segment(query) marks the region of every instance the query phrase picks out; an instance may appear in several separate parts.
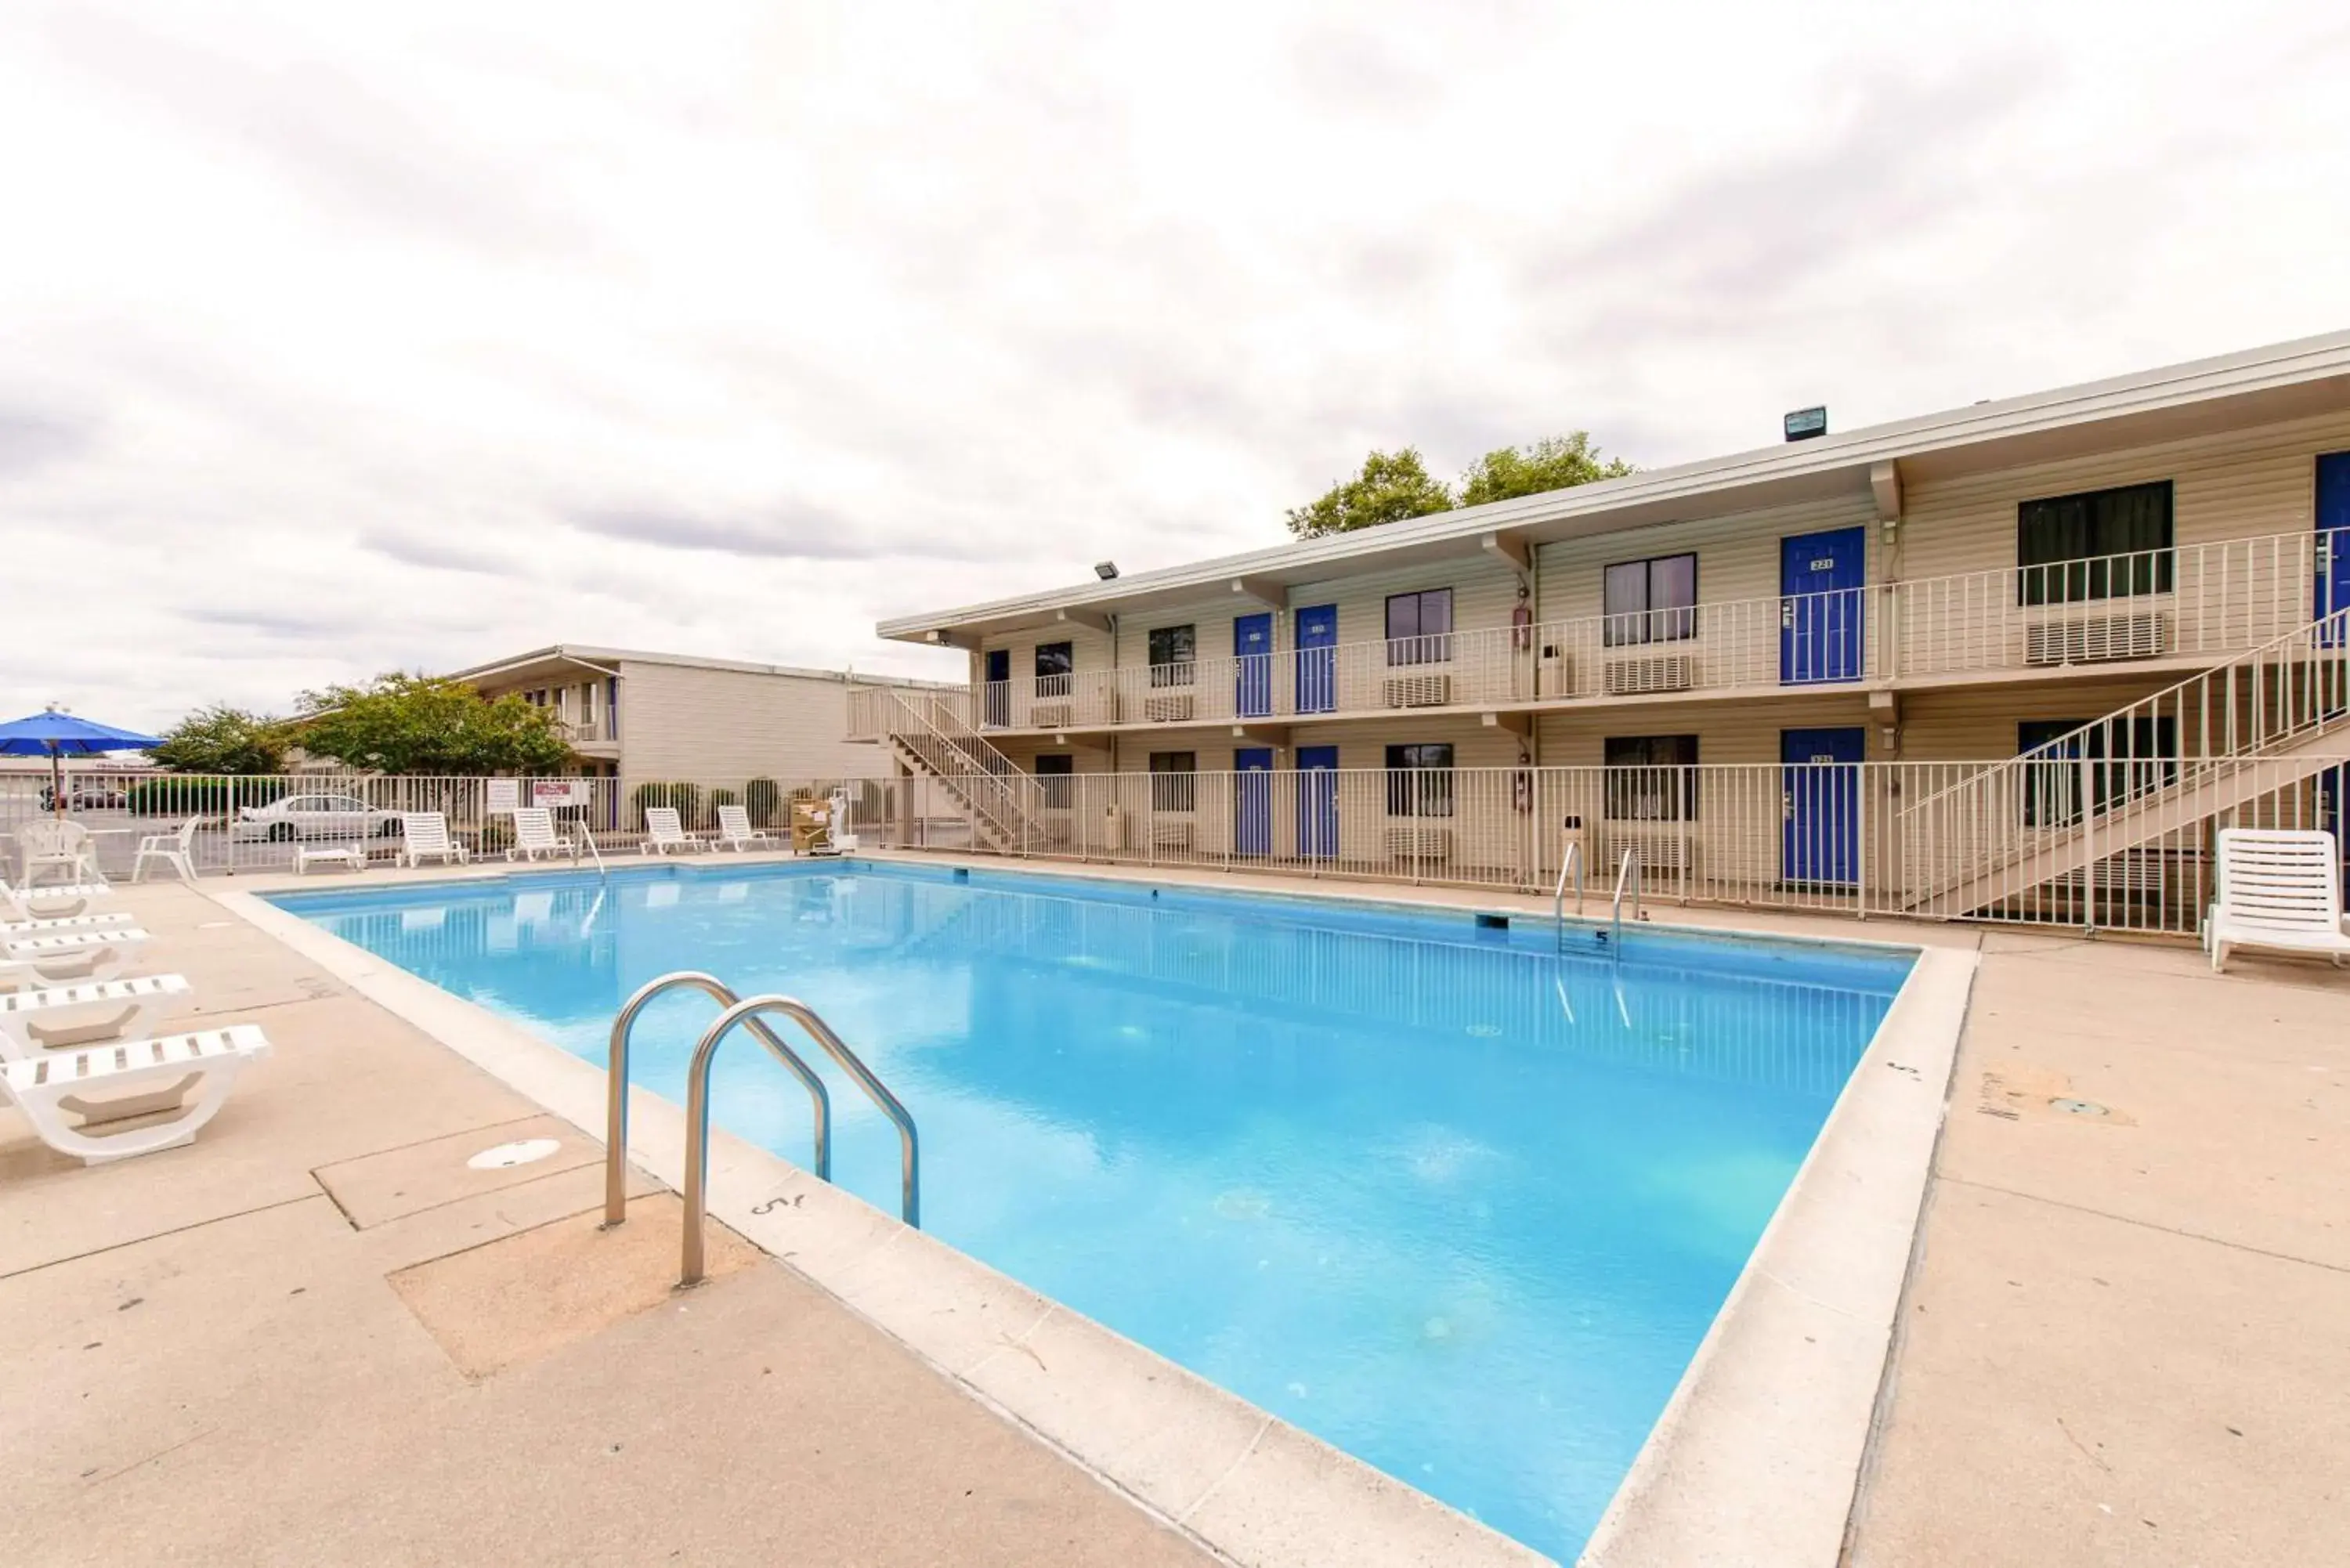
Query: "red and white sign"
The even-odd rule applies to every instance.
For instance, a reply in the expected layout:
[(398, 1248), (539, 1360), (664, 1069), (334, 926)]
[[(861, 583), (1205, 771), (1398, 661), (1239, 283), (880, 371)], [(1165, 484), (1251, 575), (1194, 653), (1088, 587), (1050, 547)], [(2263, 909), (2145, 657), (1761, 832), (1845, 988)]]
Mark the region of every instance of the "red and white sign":
[(592, 797), (592, 783), (585, 779), (535, 780), (532, 788), (534, 805), (546, 807), (588, 806)]

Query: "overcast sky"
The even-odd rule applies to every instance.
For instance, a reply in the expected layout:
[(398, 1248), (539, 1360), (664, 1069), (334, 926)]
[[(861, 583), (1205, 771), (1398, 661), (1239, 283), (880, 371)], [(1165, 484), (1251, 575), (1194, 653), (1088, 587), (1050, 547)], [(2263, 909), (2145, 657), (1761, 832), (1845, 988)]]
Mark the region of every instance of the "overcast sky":
[(2350, 12), (2337, 3), (1695, 5), (1603, 4), (857, 5), (0, 3), (0, 718), (56, 700), (111, 722), (159, 725), (211, 699), (284, 711), (296, 689), (398, 667), (450, 669), (558, 640), (949, 675), (957, 659), (875, 640), (876, 618), (1081, 579), (1104, 556), (1135, 570), (1281, 541), (1284, 514), (1380, 447), (1416, 443), (1449, 476), (1487, 448), (1586, 427), (1607, 451), (1651, 466), (1768, 443), (1784, 409), (1824, 401), (1839, 429), (2350, 325)]

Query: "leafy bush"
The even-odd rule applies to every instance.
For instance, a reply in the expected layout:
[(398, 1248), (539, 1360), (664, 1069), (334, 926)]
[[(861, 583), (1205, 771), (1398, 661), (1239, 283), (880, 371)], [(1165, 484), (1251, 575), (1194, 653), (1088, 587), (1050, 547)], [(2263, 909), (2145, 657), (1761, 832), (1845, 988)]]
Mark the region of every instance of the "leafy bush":
[(697, 824), (701, 795), (700, 786), (691, 783), (653, 781), (639, 784), (631, 794), (637, 827), (640, 830), (644, 827), (644, 812), (649, 807), (674, 807), (679, 813), (682, 826), (691, 827)]
[(288, 794), (288, 784), (283, 778), (257, 776), (190, 775), (151, 778), (132, 784), (127, 792), (126, 807), (132, 815), (183, 817), (192, 815), (225, 815), (241, 807), (268, 805)]
[(780, 787), (773, 778), (758, 777), (747, 781), (744, 793), (745, 808), (753, 826), (768, 829), (775, 825), (781, 800)]

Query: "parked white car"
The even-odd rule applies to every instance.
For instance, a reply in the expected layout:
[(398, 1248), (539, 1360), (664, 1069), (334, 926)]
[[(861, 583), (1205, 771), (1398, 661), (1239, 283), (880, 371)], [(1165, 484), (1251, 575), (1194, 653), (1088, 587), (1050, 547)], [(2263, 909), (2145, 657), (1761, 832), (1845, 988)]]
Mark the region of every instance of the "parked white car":
[(400, 831), (398, 813), (377, 808), (358, 798), (343, 794), (307, 794), (287, 796), (265, 805), (242, 807), (231, 827), (231, 839), (242, 842), (306, 839), (347, 839), (393, 835)]

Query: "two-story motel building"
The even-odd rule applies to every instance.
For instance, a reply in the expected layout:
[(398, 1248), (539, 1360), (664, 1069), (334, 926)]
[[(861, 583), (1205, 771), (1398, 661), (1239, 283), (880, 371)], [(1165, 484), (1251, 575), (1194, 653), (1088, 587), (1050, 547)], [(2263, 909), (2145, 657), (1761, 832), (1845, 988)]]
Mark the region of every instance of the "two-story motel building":
[[(2305, 742), (2255, 716), (2210, 717), (2217, 692), (2274, 707), (2302, 677), (2273, 667), (2278, 649), (2330, 648), (2318, 620), (2350, 605), (2350, 331), (1843, 432), (1281, 547), (883, 621), (882, 637), (968, 650), (969, 689), (920, 701), (852, 692), (851, 737), (889, 743), (910, 779), (969, 777), (919, 809), (965, 816), (973, 846), (1544, 886), (1564, 852), (1551, 842), (1570, 816), (1601, 879), (1628, 847), (1656, 870), (1760, 888), (1889, 887), (1914, 909), (1930, 860), (1941, 904), (2022, 895), (2019, 881), (1967, 881), (1949, 858), (1960, 812), (1999, 822), (1971, 854), (2013, 857), (2056, 829), (2106, 832), (2057, 871), (2130, 851), (2141, 880), (2208, 855), (2178, 820), (2135, 836), (2112, 831), (2122, 802), (2178, 783), (2180, 755), (2268, 760)], [(2048, 780), (1965, 783), (2026, 753), (2074, 766), (2097, 757), (2168, 758), (2133, 784), (2085, 776), (2095, 821), (2050, 795)], [(2338, 819), (2340, 769), (2264, 774), (2298, 790), (2293, 810)]]

